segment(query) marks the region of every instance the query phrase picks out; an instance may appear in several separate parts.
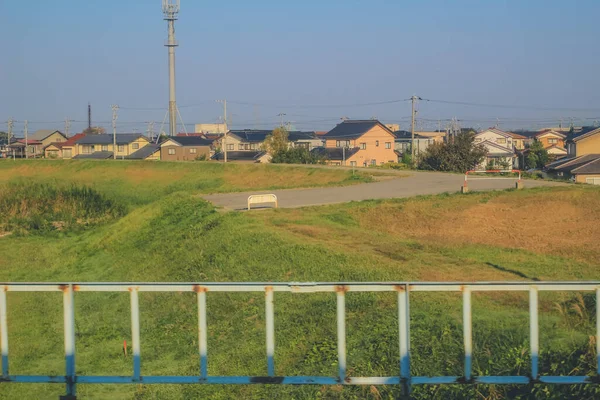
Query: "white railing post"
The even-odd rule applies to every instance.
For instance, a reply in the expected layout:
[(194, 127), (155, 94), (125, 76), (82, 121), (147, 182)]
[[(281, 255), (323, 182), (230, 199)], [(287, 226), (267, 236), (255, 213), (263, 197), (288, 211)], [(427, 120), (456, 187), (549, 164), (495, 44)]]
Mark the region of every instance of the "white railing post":
[(538, 287), (532, 286), (529, 291), (529, 302), (530, 324), (530, 338), (531, 370), (531, 379), (535, 381), (538, 379), (539, 344), (539, 334), (538, 301)]
[(265, 287), (265, 299), (266, 303), (265, 307), (266, 317), (266, 339), (267, 361), (267, 368), (269, 377), (275, 377), (274, 358), (275, 339), (274, 330), (274, 304), (273, 287)]
[(463, 328), (464, 350), (465, 354), (464, 365), (464, 375), (467, 382), (471, 381), (472, 375), (472, 320), (471, 297), (471, 290), (469, 287), (465, 287), (463, 291)]
[(6, 290), (4, 287), (0, 289), (0, 347), (2, 363), (2, 375), (5, 379), (9, 374), (8, 347), (8, 342), (7, 319), (7, 301)]
[(64, 341), (65, 351), (66, 373), (66, 386), (67, 396), (76, 396), (76, 384), (75, 377), (76, 373), (75, 368), (75, 325), (74, 302), (73, 284), (63, 287), (63, 303), (64, 325)]
[(409, 285), (403, 285), (398, 287), (398, 310), (399, 332), (400, 364), (400, 376), (403, 387), (404, 394), (408, 396), (411, 391), (410, 353), (410, 322), (409, 299)]
[(132, 342), (133, 356), (133, 378), (135, 381), (139, 381), (141, 376), (140, 343), (139, 307), (138, 292), (138, 287), (130, 288), (131, 318)]
[(345, 292), (346, 288), (342, 286), (338, 286), (336, 289), (337, 293), (337, 329), (338, 351), (338, 375), (339, 383), (344, 384), (346, 377), (346, 337), (345, 314)]
[(201, 379), (206, 380), (208, 374), (207, 371), (207, 329), (206, 306), (206, 290), (200, 289), (197, 294), (198, 310), (198, 316), (199, 344), (200, 370)]

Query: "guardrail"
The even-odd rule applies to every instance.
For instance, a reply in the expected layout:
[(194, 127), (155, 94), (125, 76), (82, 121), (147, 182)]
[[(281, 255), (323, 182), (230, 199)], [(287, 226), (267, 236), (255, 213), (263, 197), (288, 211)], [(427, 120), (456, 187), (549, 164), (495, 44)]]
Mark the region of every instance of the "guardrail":
[[(77, 384), (278, 384), (301, 385), (402, 385), (404, 393), (410, 393), (412, 385), (449, 384), (505, 384), (522, 385), (534, 383), (557, 384), (591, 384), (600, 382), (600, 340), (596, 340), (597, 357), (597, 376), (551, 376), (541, 375), (538, 366), (539, 342), (538, 291), (584, 291), (596, 293), (597, 304), (600, 304), (600, 282), (534, 282), (444, 283), (396, 283), (63, 283), (0, 283), (0, 344), (2, 363), (1, 383), (47, 383), (66, 384), (67, 398), (75, 398)], [(337, 377), (319, 376), (276, 376), (275, 371), (274, 292), (307, 293), (335, 293), (337, 297), (337, 335), (338, 373)], [(265, 293), (266, 333), (266, 356), (267, 376), (208, 376), (207, 315), (206, 296), (213, 292), (261, 292)], [(198, 376), (141, 376), (139, 303), (138, 292), (193, 292), (197, 294), (198, 317), (199, 357)], [(472, 329), (471, 296), (473, 292), (498, 292), (529, 292), (529, 317), (531, 370), (529, 376), (474, 376), (472, 370)], [(93, 376), (76, 374), (76, 357), (74, 296), (75, 292), (130, 292), (130, 298), (133, 359), (132, 374), (128, 376)], [(9, 375), (9, 341), (7, 327), (7, 292), (52, 292), (63, 291), (65, 366), (65, 376)], [(410, 356), (410, 292), (462, 292), (464, 357), (464, 376), (412, 376)], [(350, 292), (397, 292), (399, 342), (400, 356), (398, 367), (398, 375), (386, 377), (350, 377), (346, 371), (346, 324), (345, 295)], [(597, 307), (597, 338), (600, 337), (600, 307)]]
[(278, 208), (278, 199), (276, 195), (274, 194), (263, 194), (261, 195), (252, 195), (248, 197), (247, 205), (247, 209), (250, 210), (252, 204), (258, 204), (273, 203), (275, 204), (275, 208)]

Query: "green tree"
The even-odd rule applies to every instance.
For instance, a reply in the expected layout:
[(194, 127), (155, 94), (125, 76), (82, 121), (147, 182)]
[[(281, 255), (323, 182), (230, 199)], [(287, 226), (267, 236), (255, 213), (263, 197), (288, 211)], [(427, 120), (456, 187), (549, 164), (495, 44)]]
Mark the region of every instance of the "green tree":
[(544, 167), (549, 161), (549, 156), (547, 150), (543, 146), (541, 142), (535, 139), (529, 147), (528, 155), (525, 159), (525, 169), (540, 169)]
[(7, 143), (8, 139), (8, 133), (3, 131), (0, 131), (0, 143)]
[(293, 147), (284, 150), (280, 150), (275, 153), (272, 153), (271, 163), (297, 164), (317, 164), (325, 162), (323, 159), (311, 152), (307, 148), (297, 147)]
[(288, 150), (290, 148), (290, 144), (288, 138), (289, 135), (287, 130), (283, 127), (279, 127), (274, 130), (265, 140), (262, 148), (273, 156), (280, 152)]
[(475, 144), (474, 139), (474, 132), (462, 132), (452, 138), (449, 138), (447, 142), (441, 143), (435, 143), (429, 146), (422, 156), (419, 165), (421, 169), (441, 171), (465, 172), (472, 169), (483, 161), (487, 153), (486, 147), (481, 144)]
[(87, 128), (81, 133), (88, 134), (104, 134), (106, 133), (106, 129), (102, 127), (90, 127), (92, 128)]

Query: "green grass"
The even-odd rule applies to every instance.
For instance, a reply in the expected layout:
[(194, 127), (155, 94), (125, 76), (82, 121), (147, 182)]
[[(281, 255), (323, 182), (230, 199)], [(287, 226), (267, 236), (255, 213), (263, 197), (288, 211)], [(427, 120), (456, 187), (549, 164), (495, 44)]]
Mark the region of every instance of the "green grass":
[[(538, 208), (557, 207), (576, 221), (580, 207), (591, 224), (600, 220), (590, 205), (599, 204), (600, 191), (583, 186), (479, 194), (428, 196), (415, 199), (376, 201), (299, 209), (222, 213), (198, 197), (197, 188), (181, 181), (177, 190), (163, 181), (139, 183), (135, 191), (113, 184), (117, 172), (103, 171), (90, 163), (89, 185), (101, 195), (127, 207), (127, 214), (82, 231), (67, 232), (60, 236), (46, 234), (0, 237), (0, 281), (311, 281), (524, 280), (523, 276), (541, 279), (598, 279), (599, 259), (594, 252), (577, 257), (590, 230), (563, 235), (582, 241), (582, 246), (548, 234), (536, 236), (533, 229), (520, 229), (523, 237), (501, 242), (475, 231), (480, 213), (489, 212), (501, 236), (505, 219), (526, 217), (506, 210), (515, 203), (528, 214), (528, 203)], [(275, 294), (276, 329), (276, 374), (336, 375), (335, 295), (331, 294)], [(208, 294), (209, 373), (215, 375), (266, 374), (263, 294)], [(198, 374), (196, 301), (193, 294), (140, 294), (142, 373), (146, 375)], [(475, 354), (474, 371), (478, 374), (526, 374), (528, 366), (527, 297), (521, 294), (478, 294), (473, 297)], [(8, 293), (11, 373), (63, 374), (62, 301), (58, 292), (35, 296), (24, 293)], [(591, 374), (594, 370), (595, 355), (590, 338), (594, 333), (595, 305), (593, 297), (562, 293), (540, 296), (541, 318), (541, 369), (544, 373)], [(76, 293), (77, 373), (130, 375), (132, 360), (122, 355), (123, 339), (130, 343), (128, 294)], [(396, 297), (392, 294), (347, 294), (348, 369), (350, 376), (398, 374), (398, 345)], [(411, 297), (413, 374), (462, 375), (461, 311), (459, 294), (415, 294)], [(168, 399), (207, 398), (386, 399), (398, 396), (398, 388), (178, 386), (78, 386), (80, 398)], [(425, 387), (415, 389), (415, 398), (594, 398), (599, 392), (579, 387)], [(64, 392), (63, 386), (1, 385), (0, 398), (53, 398)], [(65, 183), (81, 183), (77, 163), (66, 163), (51, 172), (58, 180), (64, 167)], [(198, 168), (197, 164), (171, 164), (184, 176)], [(536, 227), (543, 233), (553, 221), (541, 217)], [(13, 177), (20, 182), (40, 182), (40, 177)], [(461, 227), (447, 223), (456, 217)], [(545, 246), (544, 241), (555, 243), (557, 248)], [(501, 209), (498, 217), (489, 210)]]

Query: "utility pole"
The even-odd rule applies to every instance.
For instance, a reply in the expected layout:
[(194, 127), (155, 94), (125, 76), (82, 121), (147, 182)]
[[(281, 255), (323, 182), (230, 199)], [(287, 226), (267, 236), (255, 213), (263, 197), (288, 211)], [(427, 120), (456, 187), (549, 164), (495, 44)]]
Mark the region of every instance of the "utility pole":
[(91, 133), (92, 123), (92, 116), (91, 105), (92, 104), (88, 103), (88, 133)]
[(280, 114), (276, 115), (280, 117), (280, 126), (283, 127), (284, 125), (283, 117), (286, 116), (286, 113), (278, 113)]
[(71, 120), (67, 117), (65, 120), (65, 134), (68, 139), (69, 135), (72, 120)]
[(170, 136), (176, 136), (177, 116), (176, 94), (175, 77), (175, 49), (178, 45), (178, 44), (175, 38), (175, 31), (174, 24), (177, 19), (177, 16), (180, 10), (180, 0), (162, 0), (162, 7), (164, 18), (168, 23), (168, 42), (164, 45), (168, 47), (169, 63), (169, 128)]
[(412, 104), (411, 125), (411, 163), (414, 168), (415, 162), (415, 119), (417, 111), (416, 110), (416, 102), (421, 99), (420, 97), (416, 96), (412, 96), (411, 99)]
[(118, 118), (118, 114), (119, 106), (117, 105), (111, 105), (112, 113), (112, 118), (113, 138), (113, 159), (116, 160), (117, 154), (117, 150), (116, 131), (116, 122)]
[(26, 159), (28, 159), (28, 150), (29, 146), (28, 139), (28, 120), (25, 120), (24, 123), (24, 131), (25, 143), (25, 147)]
[(225, 132), (223, 138), (222, 143), (224, 158), (224, 163), (227, 163), (227, 133), (228, 135), (227, 128), (227, 101), (228, 100), (225, 99), (221, 100), (216, 100), (217, 103), (222, 103), (224, 108), (224, 116)]
[(8, 127), (7, 138), (7, 145), (10, 145), (10, 141), (12, 136), (12, 132), (14, 124), (14, 121), (12, 117), (10, 117), (7, 123)]

